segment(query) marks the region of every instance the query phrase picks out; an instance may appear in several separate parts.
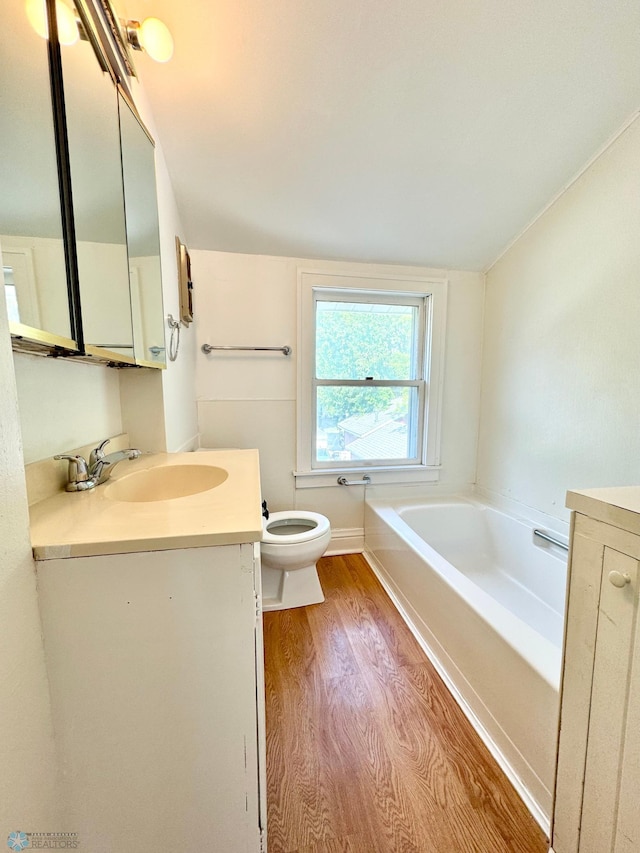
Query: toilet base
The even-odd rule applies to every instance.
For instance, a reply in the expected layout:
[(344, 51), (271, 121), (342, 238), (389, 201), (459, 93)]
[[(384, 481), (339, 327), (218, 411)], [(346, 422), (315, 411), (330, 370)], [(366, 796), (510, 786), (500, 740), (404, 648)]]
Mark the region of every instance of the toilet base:
[(301, 568), (291, 571), (282, 571), (262, 565), (261, 573), (262, 577), (262, 610), (266, 612), (322, 603), (325, 599), (318, 577), (316, 563)]

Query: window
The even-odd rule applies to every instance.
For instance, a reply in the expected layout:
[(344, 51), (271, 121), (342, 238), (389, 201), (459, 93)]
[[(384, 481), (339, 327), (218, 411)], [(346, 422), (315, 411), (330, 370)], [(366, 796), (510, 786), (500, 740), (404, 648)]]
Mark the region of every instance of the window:
[(420, 455), (425, 388), (423, 356), (425, 297), (414, 298), (352, 291), (336, 294), (325, 289), (314, 291), (315, 320), (314, 373), (313, 378), (312, 468), (351, 467), (368, 463), (415, 463), (420, 461)]
[(4, 276), (5, 298), (7, 309), (8, 318), (10, 323), (20, 323), (20, 317), (17, 294), (17, 289), (13, 277), (13, 268), (6, 266), (3, 267)]
[(442, 326), (447, 283), (397, 279), (366, 279), (301, 272), (301, 303), (299, 360), (298, 457), (297, 486), (326, 484), (302, 481), (335, 471), (385, 472), (386, 476), (375, 481), (389, 481), (388, 473), (404, 471), (422, 472), (420, 479), (431, 479), (438, 462), (441, 353), (444, 338)]

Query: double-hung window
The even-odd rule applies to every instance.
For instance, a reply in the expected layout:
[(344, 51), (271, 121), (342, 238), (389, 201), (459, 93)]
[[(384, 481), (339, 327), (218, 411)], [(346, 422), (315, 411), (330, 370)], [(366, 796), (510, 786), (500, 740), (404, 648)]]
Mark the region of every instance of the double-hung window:
[(355, 283), (348, 276), (301, 274), (301, 354), (299, 378), (299, 430), (298, 477), (340, 471), (433, 471), (437, 466), (439, 381), (443, 334), (434, 334), (438, 318), (435, 303), (438, 295), (443, 309), (446, 283), (357, 279), (358, 286), (344, 286)]
[(420, 462), (424, 425), (423, 413), (426, 390), (424, 367), (424, 353), (426, 298), (358, 291), (340, 292), (324, 289), (314, 291), (315, 368), (312, 378), (312, 468), (359, 467), (370, 465), (413, 464)]

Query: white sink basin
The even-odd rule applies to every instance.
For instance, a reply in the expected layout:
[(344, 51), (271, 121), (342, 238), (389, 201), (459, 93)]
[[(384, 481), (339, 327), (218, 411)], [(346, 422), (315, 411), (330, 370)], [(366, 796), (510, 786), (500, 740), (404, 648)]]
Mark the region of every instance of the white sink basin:
[(227, 480), (228, 472), (223, 468), (207, 465), (170, 465), (148, 468), (114, 480), (106, 486), (105, 496), (112, 500), (130, 502), (149, 502), (169, 500), (190, 496), (216, 488)]

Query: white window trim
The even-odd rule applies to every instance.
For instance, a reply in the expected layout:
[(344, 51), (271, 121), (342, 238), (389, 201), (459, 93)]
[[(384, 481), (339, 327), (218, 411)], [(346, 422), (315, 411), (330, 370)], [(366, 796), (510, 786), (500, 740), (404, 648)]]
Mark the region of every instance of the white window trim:
[[(413, 293), (390, 291), (380, 292), (380, 296), (373, 294), (369, 289), (313, 287), (311, 292), (314, 303), (313, 326), (317, 330), (318, 303), (328, 301), (341, 301), (351, 303), (369, 304), (373, 301), (384, 304), (408, 306), (417, 309), (417, 330), (411, 335), (416, 347), (412, 376), (399, 379), (373, 380), (371, 385), (367, 386), (364, 377), (356, 381), (360, 387), (380, 387), (380, 383), (384, 382), (396, 388), (403, 387), (412, 387), (417, 393), (417, 405), (416, 410), (419, 414), (419, 424), (413, 426), (416, 431), (415, 447), (416, 453), (410, 457), (399, 458), (394, 461), (383, 459), (378, 460), (378, 466), (383, 470), (389, 467), (413, 467), (417, 464), (424, 464), (424, 444), (423, 440), (425, 404), (428, 382), (425, 377), (426, 348), (424, 345), (425, 331), (428, 327), (430, 314), (430, 297)], [(307, 375), (311, 375), (312, 388), (311, 393), (311, 469), (316, 470), (335, 470), (337, 461), (320, 461), (313, 458), (313, 449), (317, 433), (317, 391), (325, 380), (314, 379), (315, 368), (312, 349), (312, 364)], [(376, 467), (376, 460), (339, 462), (340, 467), (351, 470)], [(349, 380), (332, 377), (327, 381), (338, 381), (343, 387)]]
[[(422, 277), (399, 274), (355, 274), (348, 272), (335, 273), (307, 268), (298, 268), (297, 413), (297, 446), (295, 479), (297, 488), (311, 488), (335, 485), (337, 477), (344, 475), (351, 479), (358, 479), (360, 475), (367, 474), (375, 484), (422, 482), (433, 482), (439, 480), (441, 428), (448, 282), (446, 278)], [(316, 469), (312, 469), (311, 422), (313, 408), (311, 374), (313, 362), (314, 322), (314, 290), (319, 288), (391, 292), (416, 296), (428, 296), (427, 338), (425, 345), (428, 389), (424, 422), (426, 441), (421, 464), (373, 466), (369, 465)]]

